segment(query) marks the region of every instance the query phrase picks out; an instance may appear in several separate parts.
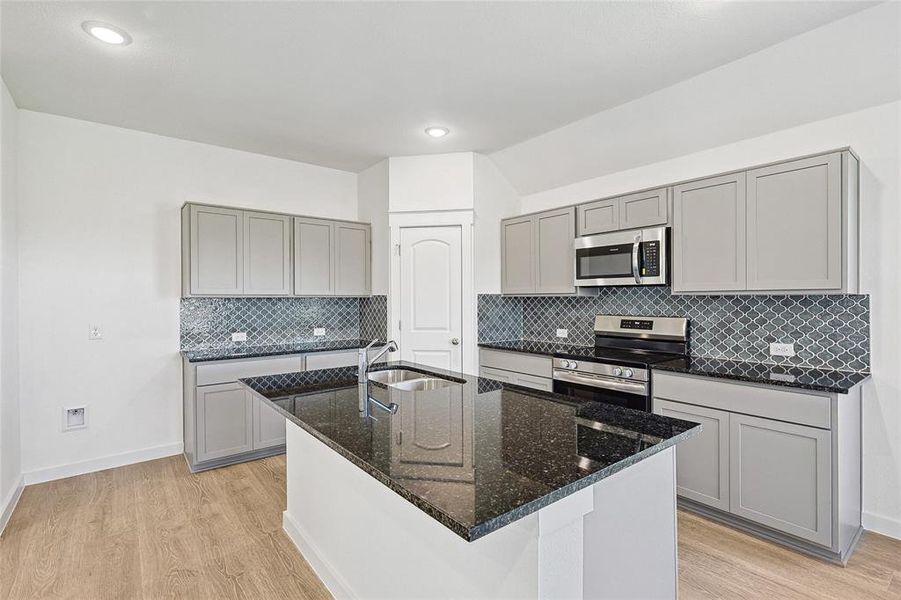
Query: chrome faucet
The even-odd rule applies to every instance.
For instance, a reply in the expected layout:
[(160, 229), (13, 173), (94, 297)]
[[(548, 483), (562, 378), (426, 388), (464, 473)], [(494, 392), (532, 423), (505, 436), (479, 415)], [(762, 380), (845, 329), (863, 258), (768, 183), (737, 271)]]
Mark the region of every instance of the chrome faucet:
[(397, 344), (393, 340), (388, 342), (381, 348), (377, 354), (370, 359), (368, 353), (369, 349), (378, 343), (378, 340), (372, 340), (366, 347), (359, 350), (358, 361), (358, 382), (363, 383), (367, 382), (367, 375), (371, 363), (377, 362), (382, 356), (389, 352), (394, 352), (398, 350)]

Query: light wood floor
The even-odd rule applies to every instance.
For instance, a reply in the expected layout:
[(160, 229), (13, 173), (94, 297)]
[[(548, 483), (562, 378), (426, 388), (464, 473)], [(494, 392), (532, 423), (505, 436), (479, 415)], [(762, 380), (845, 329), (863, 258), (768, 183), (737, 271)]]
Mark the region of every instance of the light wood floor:
[[(328, 598), (328, 593), (281, 530), (281, 514), (285, 506), (284, 457), (275, 457), (192, 476), (180, 456), (28, 487), (0, 541), (0, 598), (146, 599), (175, 598), (247, 599)], [(901, 542), (867, 533), (846, 569), (798, 554), (684, 512), (679, 519), (680, 597), (690, 599), (732, 598), (751, 599), (901, 599)]]

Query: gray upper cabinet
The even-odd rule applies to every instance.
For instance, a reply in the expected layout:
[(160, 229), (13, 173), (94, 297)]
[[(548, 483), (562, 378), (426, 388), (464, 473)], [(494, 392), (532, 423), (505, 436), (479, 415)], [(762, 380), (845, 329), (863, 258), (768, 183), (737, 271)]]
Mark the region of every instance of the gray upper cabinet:
[(679, 445), (676, 450), (677, 478), (677, 494), (703, 504), (727, 511), (730, 507), (729, 494), (729, 440), (730, 432), (728, 412), (685, 404), (654, 398), (654, 413), (701, 424), (703, 429), (701, 433)]
[(730, 422), (731, 432), (731, 471), (730, 510), (734, 514), (824, 546), (832, 546), (832, 520), (831, 431), (732, 413)]
[(574, 270), (575, 262), (574, 249), (575, 213), (573, 208), (566, 208), (535, 215), (536, 283), (536, 293), (543, 294), (570, 294), (575, 292), (574, 281)]
[(243, 294), (248, 295), (291, 295), (291, 217), (268, 213), (243, 212), (243, 243), (244, 275)]
[(631, 229), (666, 224), (668, 220), (668, 188), (658, 188), (658, 189), (632, 194), (619, 198), (620, 206), (620, 229)]
[(578, 235), (583, 236), (612, 231), (620, 229), (620, 203), (618, 199), (605, 199), (578, 206)]
[(584, 236), (613, 231), (661, 225), (668, 223), (668, 188), (664, 187), (612, 198), (598, 200), (578, 206), (578, 236)]
[(842, 288), (842, 228), (841, 155), (836, 153), (750, 170), (747, 177), (748, 251), (748, 289), (755, 290), (837, 290)]
[(568, 207), (509, 219), (501, 221), (502, 294), (574, 294), (574, 260), (575, 208)]
[(319, 220), (294, 217), (294, 294), (299, 295), (317, 296), (334, 294), (334, 228), (331, 222)]
[(223, 208), (192, 205), (185, 208), (189, 209), (189, 228), (184, 229), (189, 232), (185, 246), (189, 248), (190, 262), (189, 290), (192, 295), (230, 295), (243, 293), (244, 280), (244, 227), (242, 211)]
[(371, 226), (367, 223), (327, 220), (265, 212), (240, 210), (213, 206), (186, 204), (182, 210), (182, 264), (183, 296), (362, 296), (371, 294)]
[(371, 291), (370, 245), (371, 229), (369, 224), (337, 222), (334, 225), (334, 233), (335, 295), (357, 296), (368, 295)]
[(534, 293), (535, 289), (534, 249), (535, 237), (535, 223), (531, 216), (501, 220), (501, 241), (502, 277), (501, 288), (503, 294), (521, 294)]
[(740, 290), (746, 289), (746, 194), (744, 173), (738, 173), (681, 184), (673, 188), (673, 272), (672, 287), (674, 292), (686, 292)]

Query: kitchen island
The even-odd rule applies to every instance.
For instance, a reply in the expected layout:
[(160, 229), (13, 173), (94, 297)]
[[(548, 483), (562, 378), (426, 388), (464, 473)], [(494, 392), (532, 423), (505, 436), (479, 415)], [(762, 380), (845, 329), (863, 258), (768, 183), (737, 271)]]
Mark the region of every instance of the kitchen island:
[(335, 597), (443, 598), (673, 598), (677, 593), (674, 446), (701, 430), (697, 424), (593, 402), (583, 402), (477, 377), (397, 361), (373, 367), (368, 383), (358, 384), (356, 368), (341, 368), (244, 379), (240, 382), (287, 418), (287, 507), (283, 520), (285, 530)]

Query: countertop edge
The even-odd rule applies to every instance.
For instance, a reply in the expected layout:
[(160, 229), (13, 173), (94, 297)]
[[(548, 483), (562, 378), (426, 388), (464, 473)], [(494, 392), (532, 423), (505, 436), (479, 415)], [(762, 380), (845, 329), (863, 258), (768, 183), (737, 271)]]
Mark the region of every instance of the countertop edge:
[(315, 347), (306, 349), (288, 348), (277, 350), (258, 352), (253, 352), (237, 355), (228, 356), (228, 355), (210, 357), (194, 358), (190, 358), (189, 354), (193, 352), (205, 352), (202, 350), (180, 350), (179, 352), (190, 364), (239, 360), (245, 360), (257, 358), (264, 358), (278, 356), (300, 355), (327, 352), (336, 352), (358, 350), (365, 347), (369, 342), (363, 343), (361, 339), (358, 343), (354, 344), (355, 340), (348, 340), (345, 345), (342, 340), (325, 343), (328, 344), (336, 344), (332, 346)]
[(849, 386), (833, 386), (774, 380), (729, 373), (701, 372), (695, 372), (691, 370), (675, 366), (668, 366), (664, 364), (651, 365), (651, 370), (685, 375), (693, 377), (700, 377), (750, 383), (785, 388), (841, 394), (847, 395), (850, 391), (869, 380), (873, 375), (869, 372), (863, 373), (851, 372), (862, 376), (861, 380)]

